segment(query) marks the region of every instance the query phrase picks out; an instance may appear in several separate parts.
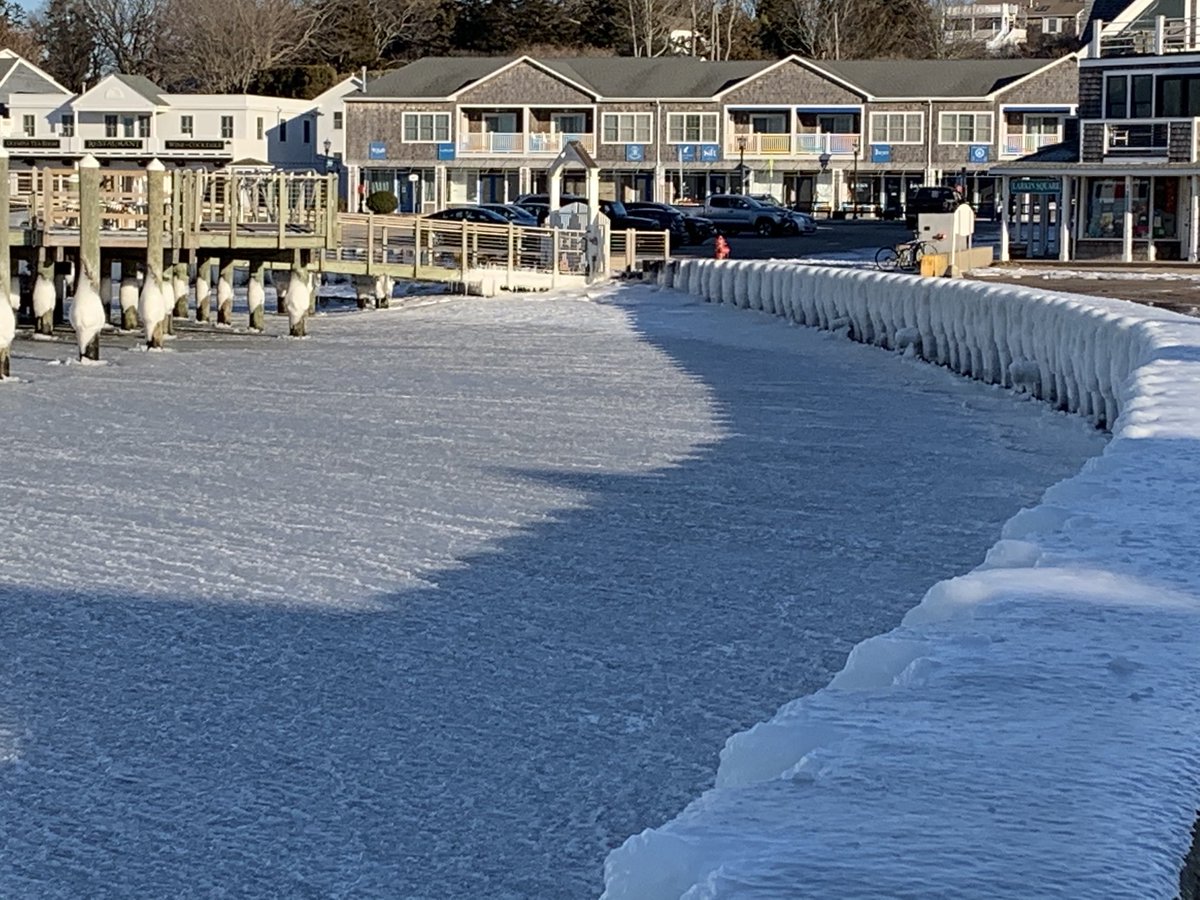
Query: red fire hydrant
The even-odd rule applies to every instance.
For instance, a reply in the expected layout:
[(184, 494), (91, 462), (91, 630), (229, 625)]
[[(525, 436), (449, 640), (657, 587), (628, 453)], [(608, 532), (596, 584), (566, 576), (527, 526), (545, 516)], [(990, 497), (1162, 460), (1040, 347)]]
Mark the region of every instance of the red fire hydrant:
[(730, 254), (730, 248), (727, 241), (723, 235), (717, 235), (715, 242), (715, 259), (722, 260), (728, 258)]

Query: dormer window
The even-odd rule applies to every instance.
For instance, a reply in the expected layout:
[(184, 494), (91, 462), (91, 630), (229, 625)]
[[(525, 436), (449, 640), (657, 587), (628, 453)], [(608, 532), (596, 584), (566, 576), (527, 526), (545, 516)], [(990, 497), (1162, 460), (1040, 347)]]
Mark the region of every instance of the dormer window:
[(75, 134), (75, 118), (74, 114), (62, 114), (60, 122), (60, 132), (63, 137), (73, 137)]
[(35, 136), (36, 130), (36, 116), (29, 114), (25, 114), (23, 117), (23, 132), (25, 136), (30, 137)]

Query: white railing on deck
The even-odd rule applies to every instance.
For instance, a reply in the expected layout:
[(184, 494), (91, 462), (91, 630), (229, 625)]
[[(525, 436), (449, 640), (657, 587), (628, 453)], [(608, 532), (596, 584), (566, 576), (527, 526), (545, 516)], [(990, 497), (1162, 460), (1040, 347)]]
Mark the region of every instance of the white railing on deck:
[(1094, 22), (1093, 38), (1089, 50), (1089, 58), (1137, 55), (1157, 55), (1193, 51), (1200, 47), (1200, 20), (1159, 16), (1150, 21), (1143, 20), (1129, 24), (1114, 34), (1103, 34), (1106, 23), (1099, 21)]
[(1003, 140), (1003, 154), (1010, 156), (1024, 156), (1035, 152), (1047, 146), (1051, 146), (1062, 141), (1062, 134), (1029, 134), (1015, 133), (1006, 135)]

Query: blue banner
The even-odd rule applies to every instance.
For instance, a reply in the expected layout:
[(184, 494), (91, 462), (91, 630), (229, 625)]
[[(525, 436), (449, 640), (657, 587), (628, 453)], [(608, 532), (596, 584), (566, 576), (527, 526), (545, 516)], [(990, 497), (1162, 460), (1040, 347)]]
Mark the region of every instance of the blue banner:
[(381, 141), (370, 141), (368, 157), (371, 160), (383, 160), (387, 159), (387, 154), (386, 143)]
[(645, 162), (645, 149), (643, 145), (637, 144), (627, 144), (625, 147), (625, 160), (629, 162)]
[(871, 163), (891, 163), (891, 146), (887, 144), (871, 144)]
[(692, 144), (681, 144), (677, 146), (678, 161), (683, 162), (693, 162), (697, 159), (696, 150), (696, 145)]
[(702, 162), (715, 162), (720, 160), (720, 150), (719, 145), (713, 144), (706, 144), (700, 146), (700, 158)]
[(437, 146), (437, 159), (440, 161), (453, 161), (456, 157), (456, 146), (452, 143), (439, 143)]
[(970, 145), (968, 153), (968, 162), (973, 163), (987, 163), (990, 158), (990, 145)]

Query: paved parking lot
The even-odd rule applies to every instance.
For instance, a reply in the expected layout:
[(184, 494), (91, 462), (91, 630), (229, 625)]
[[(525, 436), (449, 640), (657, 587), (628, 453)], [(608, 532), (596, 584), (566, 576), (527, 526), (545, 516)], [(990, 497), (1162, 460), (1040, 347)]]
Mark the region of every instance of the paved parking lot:
[[(745, 259), (815, 257), (837, 258), (847, 254), (858, 254), (887, 245), (892, 245), (910, 238), (911, 234), (905, 229), (903, 221), (857, 220), (839, 221), (820, 219), (816, 234), (763, 238), (750, 233), (726, 237), (731, 249), (731, 257)], [(709, 240), (702, 245), (685, 247), (676, 251), (676, 256), (705, 257), (714, 255), (713, 242)]]

